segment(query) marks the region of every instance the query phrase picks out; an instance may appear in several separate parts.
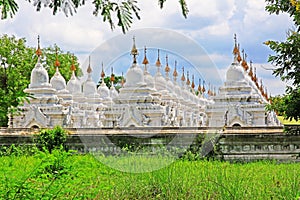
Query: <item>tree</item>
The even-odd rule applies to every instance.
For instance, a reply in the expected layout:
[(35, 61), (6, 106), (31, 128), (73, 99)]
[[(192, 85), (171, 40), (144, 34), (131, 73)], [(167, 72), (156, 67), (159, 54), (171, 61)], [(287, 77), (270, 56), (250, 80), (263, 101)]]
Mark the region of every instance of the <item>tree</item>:
[(286, 119), (293, 119), (298, 120), (300, 117), (300, 56), (299, 52), (300, 48), (300, 33), (299, 35), (300, 27), (300, 2), (295, 0), (266, 0), (267, 3), (266, 10), (271, 14), (287, 13), (293, 20), (295, 26), (295, 30), (288, 30), (286, 41), (281, 42), (277, 41), (268, 41), (264, 43), (267, 45), (274, 51), (275, 55), (269, 55), (269, 61), (277, 67), (273, 72), (274, 75), (281, 78), (281, 80), (289, 82), (293, 85), (291, 85), (286, 87), (286, 95), (282, 97), (282, 101), (277, 101), (277, 103), (283, 104), (279, 107), (284, 109), (283, 113)]
[[(122, 79), (125, 80), (124, 77), (120, 76), (115, 76), (114, 74), (114, 80), (113, 82), (116, 89), (117, 90), (118, 90), (122, 87), (121, 86)], [(111, 86), (111, 76), (107, 76), (105, 77), (104, 78), (104, 82), (109, 89)], [(101, 79), (98, 84), (97, 87), (102, 83), (102, 79)]]
[[(133, 18), (135, 17), (138, 19), (140, 19), (139, 13), (140, 9), (137, 4), (138, 4), (138, 0), (93, 0), (94, 8), (93, 14), (96, 16), (101, 15), (104, 22), (109, 22), (111, 29), (115, 29), (115, 21), (117, 21), (117, 26), (121, 27), (124, 34), (130, 27), (132, 23)], [(65, 1), (57, 0), (34, 0), (33, 3), (37, 10), (40, 11), (42, 7), (47, 7), (52, 9), (53, 15), (60, 11), (64, 12), (66, 16), (76, 13), (77, 8), (85, 4), (85, 0), (63, 0)], [(1, 14), (1, 19), (6, 19), (8, 16), (13, 17), (19, 9), (18, 5), (15, 0), (0, 0)], [(188, 11), (186, 0), (178, 0), (181, 7), (182, 13), (185, 18), (187, 17)], [(166, 1), (167, 0), (158, 0), (158, 4), (162, 9)], [(27, 0), (30, 2), (32, 0)]]
[[(26, 41), (24, 38), (18, 39), (13, 36), (4, 35), (0, 39), (0, 97), (0, 126), (7, 126), (8, 118), (7, 119), (8, 112), (17, 112), (17, 106), (24, 102), (29, 95), (22, 91), (29, 86), (30, 80), (31, 72), (37, 61), (37, 56), (35, 56), (35, 48), (29, 47), (26, 46)], [(73, 56), (69, 53), (63, 53), (59, 48), (58, 57), (61, 64), (60, 70), (62, 75), (68, 80), (71, 74), (70, 68)], [(56, 59), (56, 48), (49, 47), (44, 49), (44, 61), (50, 77), (54, 74), (54, 63)], [(77, 59), (75, 56), (74, 59), (75, 65), (78, 66)], [(81, 70), (77, 67), (77, 74), (81, 74)]]

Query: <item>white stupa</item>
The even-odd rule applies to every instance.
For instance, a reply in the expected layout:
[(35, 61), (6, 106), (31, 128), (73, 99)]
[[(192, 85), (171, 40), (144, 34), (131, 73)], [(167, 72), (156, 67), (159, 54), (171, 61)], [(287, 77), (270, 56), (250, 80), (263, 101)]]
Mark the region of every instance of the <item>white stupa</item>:
[(112, 69), (110, 80), (111, 84), (110, 88), (104, 83), (105, 75), (102, 63), (101, 82), (98, 88), (92, 78), (92, 69), (90, 59), (87, 69), (87, 78), (82, 84), (75, 74), (74, 58), (71, 67), (72, 75), (67, 84), (59, 70), (59, 60), (55, 61), (56, 71), (49, 84), (48, 73), (39, 61), (42, 54), (39, 43), (37, 51), (38, 61), (32, 71), (30, 84), (25, 91), (31, 94), (30, 102), (18, 107), (20, 111), (9, 124), (16, 128), (45, 127), (52, 127), (59, 125), (68, 128), (87, 128), (144, 127), (195, 127), (208, 126), (212, 127), (235, 126), (247, 127), (260, 126), (276, 126), (280, 125), (274, 112), (266, 112), (265, 107), (268, 103), (268, 96), (262, 83), (259, 84), (255, 69), (250, 62), (250, 68), (246, 61), (246, 54), (241, 58), (238, 46), (235, 40), (234, 55), (234, 60), (227, 70), (225, 83), (219, 90), (218, 95), (212, 84), (206, 85), (203, 76), (199, 81), (197, 91), (195, 91), (195, 78), (193, 74), (185, 73), (183, 67), (181, 80), (177, 81), (177, 63), (175, 62), (172, 81), (168, 74), (172, 71), (166, 55), (165, 70), (165, 76), (160, 72), (162, 67), (158, 49), (158, 56), (156, 62), (157, 71), (154, 77), (147, 70), (149, 62), (146, 55), (146, 48), (144, 49), (143, 70), (137, 62), (138, 51), (134, 38), (131, 53), (134, 59), (127, 71), (124, 80), (122, 72), (121, 87), (114, 84), (115, 76)]

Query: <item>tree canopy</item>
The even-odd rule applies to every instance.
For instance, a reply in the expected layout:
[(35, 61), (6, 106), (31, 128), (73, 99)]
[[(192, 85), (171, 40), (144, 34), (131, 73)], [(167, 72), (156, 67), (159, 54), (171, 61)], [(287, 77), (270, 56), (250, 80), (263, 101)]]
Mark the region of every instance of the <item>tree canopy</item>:
[[(132, 23), (133, 18), (140, 19), (139, 13), (140, 9), (137, 0), (93, 0), (94, 8), (93, 15), (97, 16), (101, 16), (103, 21), (110, 24), (111, 29), (115, 29), (115, 24), (121, 28), (124, 33), (129, 29)], [(33, 4), (36, 8), (37, 11), (41, 11), (42, 7), (51, 8), (53, 15), (54, 15), (61, 11), (65, 13), (66, 16), (72, 15), (76, 12), (79, 7), (85, 5), (85, 0), (63, 0), (65, 1), (57, 0), (33, 0)], [(1, 19), (5, 19), (9, 17), (13, 17), (17, 12), (19, 8), (18, 3), (14, 0), (4, 0), (0, 1), (1, 15)], [(188, 11), (186, 0), (179, 0), (180, 8), (181, 6), (182, 13), (185, 18), (187, 17)], [(166, 1), (167, 0), (158, 0), (158, 6), (162, 9)], [(27, 0), (30, 2), (32, 0)]]
[(286, 41), (266, 41), (265, 44), (269, 46), (271, 50), (273, 50), (275, 54), (269, 56), (269, 61), (277, 67), (273, 70), (273, 74), (278, 77), (290, 84), (286, 89), (286, 94), (278, 100), (279, 99), (274, 99), (273, 104), (270, 108), (280, 108), (279, 111), (283, 114), (286, 119), (293, 119), (298, 120), (300, 117), (300, 53), (300, 33), (299, 35), (300, 27), (300, 2), (295, 0), (266, 0), (267, 4), (266, 9), (270, 14), (275, 14), (286, 13), (290, 16), (293, 21), (295, 26), (294, 30), (288, 30)]
[[(16, 112), (17, 106), (24, 102), (29, 95), (22, 91), (29, 86), (30, 80), (31, 72), (37, 61), (37, 57), (35, 54), (35, 48), (29, 47), (26, 45), (26, 41), (24, 38), (18, 39), (13, 36), (4, 35), (0, 39), (0, 97), (0, 126), (7, 126), (8, 119), (7, 115), (9, 111)], [(48, 47), (43, 49), (43, 64), (49, 73), (49, 77), (52, 77), (55, 72), (55, 68), (54, 63), (56, 59), (56, 50), (60, 65), (60, 71), (62, 75), (67, 80), (69, 80), (71, 73), (70, 67), (73, 59), (73, 55), (69, 52), (65, 53), (61, 50), (56, 45), (52, 47)], [(78, 66), (77, 58), (74, 56), (74, 63), (77, 67), (76, 73), (79, 75), (81, 74), (81, 70)]]

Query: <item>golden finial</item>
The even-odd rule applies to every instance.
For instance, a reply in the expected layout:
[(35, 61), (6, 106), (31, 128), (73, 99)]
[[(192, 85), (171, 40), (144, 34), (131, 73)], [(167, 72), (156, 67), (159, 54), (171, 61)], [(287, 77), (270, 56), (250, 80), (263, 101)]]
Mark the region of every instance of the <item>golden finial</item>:
[(158, 57), (156, 62), (156, 66), (159, 67), (161, 66), (160, 58), (159, 54), (160, 50), (158, 48)]
[(36, 54), (38, 57), (42, 55), (42, 51), (40, 47), (40, 37), (38, 34), (38, 47), (36, 51)]
[[(254, 68), (254, 72), (253, 81), (256, 82), (257, 82), (256, 68), (255, 66)], [(252, 66), (252, 63), (251, 64)]]
[(110, 81), (113, 82), (115, 81), (115, 76), (113, 72), (113, 67), (111, 67), (111, 74)]
[(206, 90), (205, 85), (205, 80), (203, 80), (202, 92), (203, 94)]
[(178, 75), (176, 68), (177, 68), (177, 61), (175, 59), (175, 66), (173, 74), (174, 79), (176, 82), (176, 78)]
[(249, 68), (249, 67), (247, 63), (247, 54), (245, 52), (245, 62), (246, 60), (245, 70), (246, 72)]
[(262, 78), (260, 82), (261, 82), (259, 89), (261, 92), (262, 94), (263, 90), (263, 85)]
[(252, 66), (251, 64), (250, 69), (248, 74), (251, 78), (252, 80), (253, 78), (253, 71)]
[(239, 48), (240, 50), (240, 44), (238, 44), (238, 48), (237, 61), (240, 62), (241, 62), (242, 58), (241, 59)]
[(267, 101), (269, 101), (267, 88), (265, 88), (264, 96)]
[(70, 66), (71, 71), (75, 71), (76, 70), (76, 66), (74, 64), (74, 55), (72, 55), (72, 61), (71, 68)]
[(149, 62), (146, 56), (146, 53), (147, 49), (145, 45), (144, 50), (144, 59), (142, 64), (146, 65), (150, 63)]
[(237, 55), (239, 51), (237, 45), (237, 38), (235, 33), (234, 36), (234, 44), (235, 42), (234, 46), (233, 53), (235, 55)]
[(170, 68), (168, 64), (168, 55), (166, 55), (166, 63), (165, 72), (168, 73), (170, 72)]
[(194, 79), (194, 75), (192, 75), (192, 81), (191, 88), (194, 89), (195, 87)]
[(58, 59), (58, 49), (56, 46), (56, 60), (54, 64), (56, 68), (57, 66), (57, 69), (60, 65), (60, 63)]
[(201, 79), (199, 78), (198, 90), (199, 94), (202, 90), (201, 85)]
[(89, 64), (87, 69), (87, 73), (89, 73), (89, 75), (92, 71), (92, 69), (90, 65), (90, 55), (89, 57)]
[(207, 94), (210, 96), (211, 96), (211, 86), (209, 82), (208, 86), (209, 85)]
[(138, 56), (138, 51), (136, 47), (135, 40), (135, 36), (133, 36), (133, 44), (131, 52), (131, 54), (133, 57), (133, 63), (136, 64), (137, 63), (136, 58), (137, 54)]
[(187, 81), (186, 83), (189, 87), (190, 83), (189, 76), (189, 71), (187, 71)]
[(105, 75), (103, 63), (102, 61), (102, 69), (101, 74), (101, 78), (104, 79)]
[(247, 71), (246, 68), (247, 62), (246, 64), (245, 56), (245, 52), (243, 48), (242, 51), (242, 63), (241, 64), (245, 71)]
[(181, 81), (185, 82), (183, 81), (185, 81), (184, 68), (185, 67), (182, 67), (182, 71), (183, 71), (181, 79)]

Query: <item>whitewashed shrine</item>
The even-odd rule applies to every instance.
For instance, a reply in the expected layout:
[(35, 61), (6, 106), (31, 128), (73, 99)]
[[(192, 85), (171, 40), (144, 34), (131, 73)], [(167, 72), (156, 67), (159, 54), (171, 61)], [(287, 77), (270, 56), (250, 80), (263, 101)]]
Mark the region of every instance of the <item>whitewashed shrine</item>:
[[(14, 128), (51, 127), (58, 125), (67, 128), (105, 128), (128, 127), (213, 127), (236, 126), (246, 127), (259, 126), (276, 126), (280, 125), (275, 113), (266, 111), (265, 107), (269, 102), (267, 93), (262, 84), (258, 83), (255, 70), (252, 65), (248, 66), (245, 56), (241, 58), (239, 48), (236, 41), (233, 52), (234, 60), (227, 70), (225, 83), (219, 90), (218, 94), (209, 87), (206, 93), (205, 85), (199, 82), (199, 86), (195, 89), (194, 75), (182, 72), (180, 80), (178, 80), (178, 73), (175, 65), (173, 72), (169, 66), (167, 55), (165, 67), (160, 62), (159, 49), (156, 63), (157, 71), (153, 77), (147, 70), (149, 63), (146, 54), (146, 47), (144, 51), (144, 59), (141, 67), (137, 62), (138, 51), (134, 40), (131, 52), (133, 61), (122, 81), (122, 87), (117, 91), (113, 84), (109, 89), (104, 82), (105, 73), (102, 65), (102, 83), (98, 87), (91, 77), (93, 71), (89, 61), (87, 72), (87, 78), (82, 84), (75, 74), (75, 66), (71, 65), (72, 75), (68, 83), (59, 72), (59, 61), (55, 61), (56, 72), (50, 81), (46, 69), (41, 65), (40, 58), (42, 54), (39, 43), (36, 53), (39, 59), (32, 71), (30, 83), (25, 91), (33, 96), (29, 102), (19, 107), (20, 112), (10, 117), (9, 126)], [(114, 81), (114, 73), (109, 80)]]

